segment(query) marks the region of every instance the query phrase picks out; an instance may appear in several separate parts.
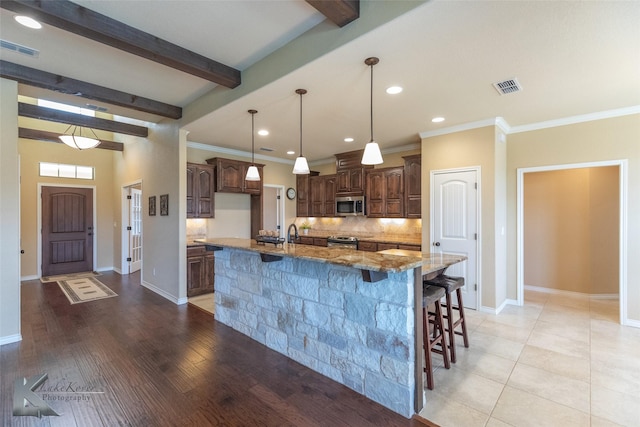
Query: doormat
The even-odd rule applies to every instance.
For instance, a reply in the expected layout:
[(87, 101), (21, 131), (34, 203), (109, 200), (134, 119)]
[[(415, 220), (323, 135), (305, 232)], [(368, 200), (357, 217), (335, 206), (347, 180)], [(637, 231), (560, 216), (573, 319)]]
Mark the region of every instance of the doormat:
[(117, 296), (117, 294), (97, 279), (93, 277), (82, 278), (59, 281), (57, 282), (60, 287), (72, 305), (73, 304), (81, 303)]
[(51, 276), (44, 276), (40, 279), (42, 283), (55, 282), (75, 279), (89, 277), (97, 277), (101, 274), (93, 271), (86, 271), (88, 272), (68, 273), (70, 274)]

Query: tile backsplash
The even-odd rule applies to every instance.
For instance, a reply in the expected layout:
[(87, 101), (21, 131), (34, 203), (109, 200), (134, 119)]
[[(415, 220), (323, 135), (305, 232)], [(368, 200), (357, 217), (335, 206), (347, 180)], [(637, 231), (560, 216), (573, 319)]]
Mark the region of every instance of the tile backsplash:
[(420, 236), (422, 232), (422, 226), (421, 219), (391, 218), (371, 218), (355, 217), (333, 218), (310, 218), (298, 217), (295, 222), (298, 227), (305, 222), (310, 223), (312, 231), (325, 231), (333, 233), (363, 235), (369, 234), (373, 236), (384, 234), (416, 236)]
[(197, 239), (202, 239), (207, 237), (207, 223), (205, 219), (194, 218), (196, 219), (186, 219), (186, 233), (187, 241), (191, 241)]

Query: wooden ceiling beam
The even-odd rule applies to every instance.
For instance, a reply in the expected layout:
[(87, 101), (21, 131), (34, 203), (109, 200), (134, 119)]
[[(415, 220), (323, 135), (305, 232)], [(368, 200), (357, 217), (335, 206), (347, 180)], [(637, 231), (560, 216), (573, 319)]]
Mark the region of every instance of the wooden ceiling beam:
[(18, 103), (18, 112), (19, 116), (44, 120), (92, 128), (111, 132), (143, 137), (148, 137), (148, 128), (140, 126), (93, 117), (58, 110), (25, 103)]
[(182, 108), (135, 95), (111, 89), (90, 83), (20, 65), (5, 61), (0, 59), (0, 76), (27, 85), (46, 89), (61, 93), (73, 95), (106, 103), (162, 116), (167, 118), (178, 119), (182, 117)]
[[(63, 143), (58, 137), (62, 135), (58, 133), (26, 128), (19, 128), (19, 138), (29, 139), (50, 142), (59, 143)], [(96, 148), (118, 151), (124, 151), (124, 144), (117, 142), (100, 139), (100, 144)]]
[(333, 22), (340, 27), (342, 27), (359, 18), (359, 0), (306, 0), (307, 3), (311, 5)]
[(229, 88), (237, 87), (241, 82), (241, 75), (240, 71), (159, 38), (101, 14), (66, 0), (47, 1), (37, 0), (1, 0), (0, 7), (17, 13), (26, 14), (39, 21), (107, 45), (179, 70), (219, 84)]

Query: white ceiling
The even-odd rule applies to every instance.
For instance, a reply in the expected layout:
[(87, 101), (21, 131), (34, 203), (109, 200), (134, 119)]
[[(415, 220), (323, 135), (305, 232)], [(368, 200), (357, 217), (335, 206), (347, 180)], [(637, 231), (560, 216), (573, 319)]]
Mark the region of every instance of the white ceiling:
[[(640, 2), (482, 1), (431, 1), (264, 86), (186, 125), (189, 141), (248, 151), (251, 146), (251, 119), (247, 109), (257, 108), (256, 129), (269, 129), (269, 137), (256, 136), (256, 146), (275, 149), (269, 156), (294, 159), (299, 147), (299, 98), (294, 89), (305, 88), (310, 92), (303, 97), (304, 153), (311, 161), (328, 158), (335, 153), (362, 148), (369, 139), (369, 69), (363, 62), (369, 55), (381, 58), (374, 68), (374, 135), (383, 150), (419, 141), (419, 133), (500, 117), (513, 127), (640, 105)], [(324, 20), (324, 16), (302, 0), (191, 1), (84, 1), (79, 4), (242, 71)], [(13, 21), (13, 12), (0, 10), (0, 38), (41, 50), (37, 59), (0, 49), (1, 59), (184, 107), (217, 85), (46, 25), (42, 30), (28, 30)], [(521, 83), (524, 91), (500, 97), (491, 84), (514, 77)], [(68, 102), (94, 102), (20, 86), (21, 93), (64, 99)], [(383, 90), (394, 83), (405, 87), (400, 95), (387, 95)], [(158, 119), (129, 111), (127, 115), (153, 121)], [(430, 122), (437, 115), (447, 119), (438, 125)], [(356, 138), (354, 143), (342, 142), (347, 135)], [(121, 110), (109, 105), (111, 113), (123, 114)], [(297, 151), (293, 157), (285, 154), (289, 148)]]

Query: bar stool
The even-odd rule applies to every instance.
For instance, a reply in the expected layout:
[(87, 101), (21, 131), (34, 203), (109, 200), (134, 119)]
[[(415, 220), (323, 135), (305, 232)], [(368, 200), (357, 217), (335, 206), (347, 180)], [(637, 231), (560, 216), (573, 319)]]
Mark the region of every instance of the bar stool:
[[(427, 387), (432, 391), (434, 387), (433, 372), (432, 352), (443, 355), (445, 369), (450, 369), (450, 364), (444, 325), (444, 320), (441, 308), (440, 300), (445, 296), (445, 291), (442, 287), (428, 286), (423, 286), (423, 344), (425, 359), (425, 369), (427, 380)], [(434, 305), (435, 311), (429, 313), (429, 306)], [(430, 333), (430, 325), (433, 325), (433, 334)], [(439, 343), (440, 348), (436, 347)]]
[[(442, 274), (433, 279), (424, 281), (424, 285), (439, 287), (446, 291), (446, 303), (441, 305), (446, 306), (446, 314), (443, 318), (447, 319), (447, 329), (449, 340), (448, 344), (452, 363), (456, 363), (455, 335), (462, 335), (465, 347), (468, 348), (469, 346), (461, 289), (464, 285), (464, 278), (449, 276)], [(457, 306), (452, 306), (452, 300), (451, 293), (456, 291), (457, 302)], [(454, 321), (453, 309), (459, 311), (459, 318)], [(455, 331), (459, 326), (462, 331)]]

